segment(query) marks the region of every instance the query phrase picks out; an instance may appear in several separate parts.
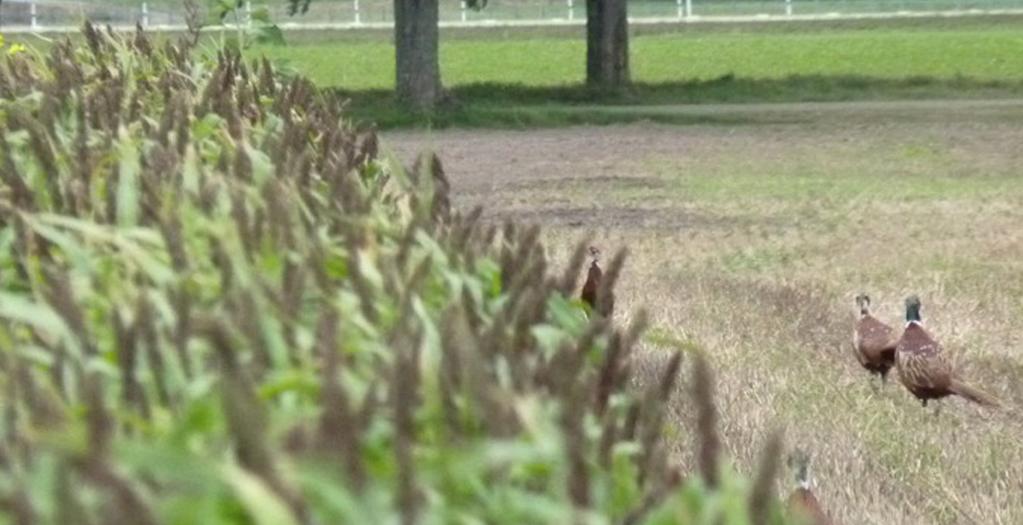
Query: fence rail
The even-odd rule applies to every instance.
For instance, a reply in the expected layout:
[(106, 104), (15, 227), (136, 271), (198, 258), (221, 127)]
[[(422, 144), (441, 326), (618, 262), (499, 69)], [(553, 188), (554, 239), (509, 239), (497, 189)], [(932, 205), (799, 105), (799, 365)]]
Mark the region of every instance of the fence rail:
[[(878, 19), (883, 18), (1023, 14), (1023, 0), (661, 0), (634, 0), (629, 3), (630, 24), (662, 24), (667, 23), (852, 19)], [(127, 28), (139, 25), (155, 30), (182, 30), (186, 26), (182, 8), (166, 0), (143, 1), (138, 3), (6, 0), (0, 3), (0, 31), (9, 33), (76, 31), (85, 19), (117, 28)], [(585, 3), (580, 0), (493, 0), (481, 11), (468, 9), (464, 0), (448, 0), (441, 5), (441, 27), (495, 27), (581, 25), (585, 23)], [(251, 23), (253, 10), (267, 8), (274, 23), (287, 30), (322, 29), (390, 28), (393, 24), (393, 9), (390, 2), (378, 0), (315, 1), (309, 14), (288, 16), (282, 0), (271, 4), (253, 1), (227, 20), (229, 25)]]

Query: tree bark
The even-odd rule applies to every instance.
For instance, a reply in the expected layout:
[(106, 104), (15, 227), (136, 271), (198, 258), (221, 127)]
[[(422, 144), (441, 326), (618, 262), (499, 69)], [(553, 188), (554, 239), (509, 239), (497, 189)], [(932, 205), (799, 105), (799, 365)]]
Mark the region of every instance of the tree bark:
[(427, 111), (434, 109), (440, 99), (442, 91), (439, 63), (439, 0), (394, 0), (396, 63), (396, 94), (399, 101), (414, 110)]
[(626, 86), (630, 80), (628, 40), (628, 28), (626, 0), (587, 0), (587, 82), (589, 86), (605, 89), (616, 89)]

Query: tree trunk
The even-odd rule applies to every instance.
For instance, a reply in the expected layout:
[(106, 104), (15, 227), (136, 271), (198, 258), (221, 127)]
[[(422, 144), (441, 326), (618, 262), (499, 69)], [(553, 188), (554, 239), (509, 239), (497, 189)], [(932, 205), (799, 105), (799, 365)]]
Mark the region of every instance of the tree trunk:
[(615, 89), (623, 87), (630, 82), (628, 40), (628, 28), (626, 0), (587, 0), (587, 85), (604, 89)]
[(398, 100), (412, 109), (420, 111), (428, 111), (434, 109), (442, 93), (439, 64), (439, 7), (438, 0), (394, 0), (396, 63), (396, 92)]

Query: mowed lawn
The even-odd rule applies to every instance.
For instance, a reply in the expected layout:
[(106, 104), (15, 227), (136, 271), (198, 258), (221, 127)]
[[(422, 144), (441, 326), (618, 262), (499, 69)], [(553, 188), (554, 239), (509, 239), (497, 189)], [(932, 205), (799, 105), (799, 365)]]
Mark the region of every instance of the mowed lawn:
[[(885, 79), (902, 79), (920, 77), (985, 81), (1023, 81), (1023, 27), (1003, 24), (986, 27), (972, 24), (965, 27), (857, 29), (815, 29), (812, 24), (799, 31), (759, 31), (729, 30), (635, 36), (631, 41), (634, 81), (654, 83), (706, 80), (732, 75), (737, 78), (778, 79), (802, 75), (849, 76)], [(444, 82), (450, 86), (482, 83), (523, 84), (533, 86), (553, 86), (578, 83), (584, 79), (584, 41), (580, 38), (511, 38), (505, 39), (442, 39), (441, 60)], [(318, 84), (354, 90), (394, 87), (393, 45), (385, 41), (346, 41), (257, 48), (253, 51), (280, 61), (312, 78)]]

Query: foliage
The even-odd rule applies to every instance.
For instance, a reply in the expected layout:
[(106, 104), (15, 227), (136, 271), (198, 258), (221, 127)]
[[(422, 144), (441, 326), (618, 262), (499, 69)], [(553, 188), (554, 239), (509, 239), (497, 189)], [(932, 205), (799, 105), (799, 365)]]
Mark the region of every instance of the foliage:
[[(261, 6), (254, 9), (248, 8), (245, 0), (207, 0), (208, 4), (206, 10), (209, 15), (207, 25), (218, 26), (225, 30), (230, 27), (235, 30), (237, 41), (232, 43), (244, 49), (254, 44), (271, 45), (283, 45), (285, 41), (284, 35), (280, 28), (272, 21), (269, 9), (265, 6)], [(196, 0), (186, 0), (186, 11), (203, 10)], [(189, 30), (198, 31), (199, 27), (193, 28)]]
[(297, 14), (303, 14), (307, 13), (311, 3), (311, 0), (288, 0), (288, 11), (289, 15), (293, 16)]
[[(376, 136), (347, 125), (341, 101), (301, 78), (283, 79), (266, 60), (247, 65), (234, 50), (203, 58), (187, 42), (156, 44), (144, 34), (121, 36), (84, 27), (85, 46), (57, 43), (47, 57), (23, 52), (0, 64), (0, 371), (4, 417), (0, 423), (0, 516), (21, 523), (716, 523), (779, 522), (778, 505), (768, 495), (775, 467), (764, 468), (753, 498), (742, 479), (718, 466), (716, 446), (702, 447), (702, 473), (686, 480), (668, 461), (662, 421), (683, 357), (676, 354), (658, 382), (639, 392), (629, 388), (632, 352), (646, 324), (641, 314), (624, 330), (601, 318), (589, 318), (571, 296), (586, 252), (581, 244), (564, 272), (550, 270), (536, 229), (483, 227), (478, 210), (465, 216), (451, 210), (447, 182), (438, 159), (425, 157), (409, 172), (378, 158)], [(709, 373), (698, 358), (696, 398), (702, 410), (700, 434), (714, 436)], [(605, 273), (617, 276), (626, 257), (620, 255)]]
[(27, 49), (23, 44), (19, 43), (12, 43), (5, 48), (5, 42), (4, 38), (2, 34), (0, 34), (0, 51), (3, 51), (6, 55), (11, 56), (21, 53), (25, 52)]

